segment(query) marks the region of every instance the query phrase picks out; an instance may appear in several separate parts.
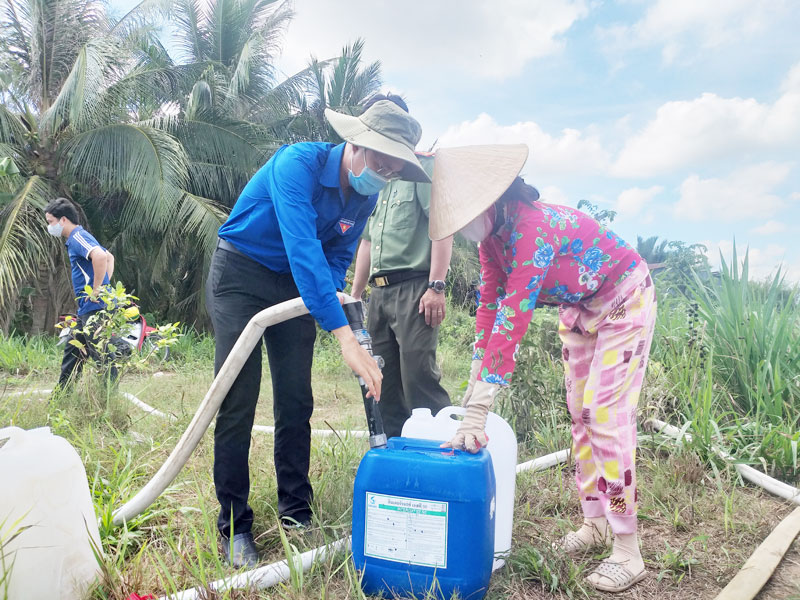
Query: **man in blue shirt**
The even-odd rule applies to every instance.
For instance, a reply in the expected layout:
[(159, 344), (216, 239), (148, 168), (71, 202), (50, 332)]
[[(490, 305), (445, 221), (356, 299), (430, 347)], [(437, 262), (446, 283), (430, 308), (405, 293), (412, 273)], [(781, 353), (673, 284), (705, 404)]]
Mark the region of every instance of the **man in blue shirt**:
[[(365, 224), (376, 203), (378, 193), (389, 180), (397, 177), (417, 181), (430, 181), (413, 152), (422, 132), (418, 123), (390, 100), (377, 101), (358, 118), (326, 109), (326, 118), (346, 143), (300, 143), (280, 148), (245, 186), (228, 219), (219, 229), (219, 243), (212, 259), (207, 284), (207, 301), (216, 337), (215, 369), (217, 373), (246, 325), (262, 309), (301, 296), (311, 314), (268, 327), (264, 336), (272, 378), (275, 426), (274, 457), (277, 479), (279, 513), (284, 527), (308, 525), (311, 518), (312, 489), (308, 477), (310, 450), (310, 419), (313, 409), (311, 368), (316, 331), (314, 320), (337, 337), (345, 362), (364, 380), (374, 398), (380, 395), (381, 373), (373, 359), (356, 341), (335, 292), (344, 288), (344, 277)], [(221, 507), (218, 524), (226, 557), (235, 567), (254, 565), (259, 561), (250, 531), (254, 515), (248, 504), (249, 486), (248, 453), (261, 377), (261, 345), (259, 341), (220, 407), (215, 428), (214, 480)]]
[[(90, 318), (104, 308), (104, 304), (97, 299), (101, 286), (108, 285), (114, 269), (114, 256), (100, 245), (92, 235), (79, 224), (79, 216), (76, 208), (67, 198), (56, 198), (45, 207), (45, 215), (48, 225), (48, 233), (56, 237), (66, 238), (65, 244), (67, 249), (71, 267), (71, 278), (78, 306), (77, 317), (79, 330), (85, 331)], [(80, 333), (75, 336), (87, 350), (82, 350), (71, 344), (66, 344), (63, 356), (58, 386), (63, 388), (76, 378), (81, 371), (88, 352), (98, 359), (93, 346), (93, 340)], [(109, 370), (109, 377), (116, 380), (116, 369), (112, 366)], [(84, 289), (87, 285), (92, 287), (92, 293), (88, 297)]]

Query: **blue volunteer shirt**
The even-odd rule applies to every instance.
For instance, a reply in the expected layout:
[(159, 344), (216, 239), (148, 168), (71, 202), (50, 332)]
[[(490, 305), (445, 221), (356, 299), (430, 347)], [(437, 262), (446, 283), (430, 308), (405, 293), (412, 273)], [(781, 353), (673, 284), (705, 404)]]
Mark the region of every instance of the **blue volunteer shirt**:
[(322, 328), (329, 331), (348, 324), (335, 292), (344, 288), (344, 278), (367, 220), (377, 202), (377, 194), (366, 198), (352, 190), (346, 201), (340, 188), (339, 171), (345, 144), (335, 145), (327, 143), (304, 142), (283, 147), (255, 174), (242, 191), (228, 219), (219, 229), (219, 237), (229, 242), (246, 255), (274, 272), (291, 273), (306, 306)]
[[(77, 315), (81, 315), (104, 308), (104, 304), (100, 302), (93, 302), (88, 299), (84, 291), (86, 285), (93, 286), (94, 280), (94, 270), (89, 255), (94, 248), (98, 247), (105, 250), (90, 233), (80, 226), (76, 226), (65, 242), (71, 266), (71, 273), (73, 286), (78, 305)], [(110, 282), (106, 273), (103, 280), (104, 285)]]

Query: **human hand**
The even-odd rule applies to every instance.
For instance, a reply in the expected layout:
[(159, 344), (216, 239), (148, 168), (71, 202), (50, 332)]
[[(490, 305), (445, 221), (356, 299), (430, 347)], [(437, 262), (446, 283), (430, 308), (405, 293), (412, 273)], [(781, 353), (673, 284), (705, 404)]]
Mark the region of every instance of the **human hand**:
[(493, 404), (494, 398), (500, 389), (500, 385), (476, 381), (463, 421), (456, 434), (449, 442), (444, 443), (439, 447), (448, 448), (464, 449), (471, 453), (475, 453), (489, 442), (485, 432), (485, 427), (487, 415)]
[[(357, 375), (363, 379), (369, 391), (367, 396), (372, 397), (379, 402), (381, 390), (382, 374), (375, 360), (358, 342), (352, 333), (348, 328), (344, 327), (333, 331), (340, 343), (341, 350), (344, 361)], [(340, 330), (346, 330), (346, 332), (339, 334)]]
[(464, 396), (462, 397), (461, 404), (462, 407), (467, 407), (475, 385), (480, 369), (482, 363), (482, 359), (473, 359), (471, 363), (470, 373), (467, 387)]
[(426, 324), (432, 327), (436, 327), (441, 324), (445, 317), (446, 307), (445, 293), (437, 293), (432, 289), (428, 289), (423, 295), (419, 303), (419, 313), (425, 315), (425, 320)]

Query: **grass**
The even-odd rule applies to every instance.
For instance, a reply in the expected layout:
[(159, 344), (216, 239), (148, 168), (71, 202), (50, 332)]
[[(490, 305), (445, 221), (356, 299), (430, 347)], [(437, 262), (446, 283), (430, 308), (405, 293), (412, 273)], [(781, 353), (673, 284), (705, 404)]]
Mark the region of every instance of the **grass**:
[[(173, 448), (212, 381), (213, 338), (187, 330), (172, 348), (169, 363), (128, 371), (120, 388), (178, 419), (174, 423), (145, 414), (115, 393), (109, 393), (87, 373), (72, 392), (49, 398), (9, 396), (11, 392), (51, 387), (57, 376), (59, 354), (51, 339), (0, 338), (0, 374), (6, 385), (0, 389), (0, 427), (13, 424), (26, 428), (47, 425), (71, 442), (82, 456), (100, 523), (105, 582), (91, 592), (91, 599), (126, 600), (131, 593), (160, 595), (210, 583), (234, 573), (222, 561), (216, 533), (217, 506), (212, 481), (212, 436), (206, 435), (173, 485), (150, 509), (121, 528), (111, 525), (111, 514), (152, 476)], [(797, 472), (796, 404), (791, 394), (780, 409), (790, 418), (775, 424), (768, 410), (745, 411), (728, 370), (722, 365), (733, 354), (720, 334), (712, 334), (710, 314), (697, 299), (665, 295), (659, 299), (660, 311), (648, 380), (640, 405), (643, 417), (656, 416), (692, 432), (692, 442), (679, 447), (660, 435), (641, 434), (638, 460), (642, 549), (651, 577), (621, 598), (711, 598), (719, 591), (790, 506), (742, 483), (731, 468), (713, 458), (712, 446), (721, 446), (740, 459), (790, 477)], [(269, 590), (208, 591), (204, 597), (233, 599), (284, 598), (295, 600), (364, 597), (347, 553), (337, 551), (303, 575), (294, 567), (299, 553), (346, 536), (350, 530), (352, 485), (357, 465), (367, 446), (363, 439), (329, 437), (312, 440), (311, 477), (315, 492), (315, 520), (310, 532), (285, 534), (278, 526), (271, 437), (253, 433), (250, 459), (256, 542), (265, 563), (287, 559), (293, 573), (287, 582)], [(548, 598), (600, 598), (583, 580), (604, 553), (571, 560), (553, 551), (550, 543), (581, 522), (571, 465), (518, 476), (513, 551), (506, 567), (493, 576), (487, 599)], [(523, 344), (513, 386), (497, 406), (518, 432), (520, 461), (568, 446), (570, 437), (553, 311), (538, 311)], [(314, 428), (364, 429), (364, 416), (358, 384), (341, 362), (335, 340), (322, 333), (317, 343), (312, 384), (315, 392)], [(454, 399), (460, 395), (469, 366), (470, 317), (452, 307), (440, 333), (439, 357), (445, 387)], [(794, 547), (766, 597), (800, 597), (800, 574), (791, 572), (791, 562), (800, 560), (800, 551)], [(271, 386), (265, 372), (255, 422), (272, 425)], [(783, 381), (798, 375), (781, 367)], [(713, 305), (717, 289), (706, 290)]]

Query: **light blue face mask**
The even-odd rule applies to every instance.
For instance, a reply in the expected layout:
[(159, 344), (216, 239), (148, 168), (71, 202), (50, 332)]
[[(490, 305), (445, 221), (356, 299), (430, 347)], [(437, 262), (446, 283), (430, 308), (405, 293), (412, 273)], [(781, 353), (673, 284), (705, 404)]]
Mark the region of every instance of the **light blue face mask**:
[(348, 175), (348, 180), (351, 186), (358, 193), (364, 196), (370, 196), (381, 191), (388, 182), (388, 180), (366, 165), (366, 149), (364, 149), (364, 166), (359, 176), (354, 175), (352, 169), (352, 154), (351, 157), (351, 166)]
[(47, 229), (48, 233), (56, 237), (61, 237), (63, 230), (63, 225), (57, 222), (57, 223), (47, 225)]

